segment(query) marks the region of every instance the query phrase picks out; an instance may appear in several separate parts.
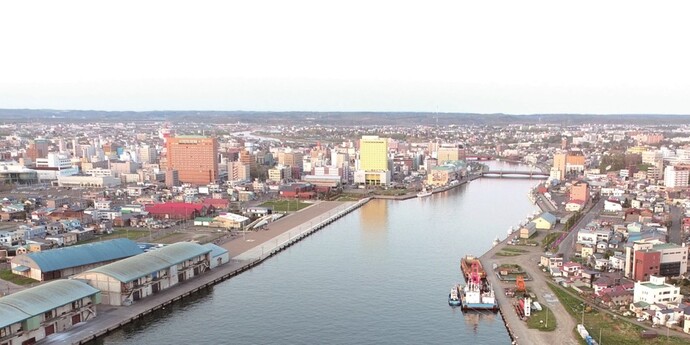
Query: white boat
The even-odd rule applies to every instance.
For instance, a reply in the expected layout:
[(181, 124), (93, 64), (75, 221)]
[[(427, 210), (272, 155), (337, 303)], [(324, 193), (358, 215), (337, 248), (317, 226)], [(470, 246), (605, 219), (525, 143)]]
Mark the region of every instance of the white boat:
[(418, 194), (417, 192), (417, 197), (427, 197), (433, 194), (433, 191), (431, 190), (427, 190), (425, 186)]

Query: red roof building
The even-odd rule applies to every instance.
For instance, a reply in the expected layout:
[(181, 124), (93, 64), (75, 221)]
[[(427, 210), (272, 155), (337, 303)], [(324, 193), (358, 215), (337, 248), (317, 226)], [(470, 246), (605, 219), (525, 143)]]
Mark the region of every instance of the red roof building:
[(211, 205), (207, 205), (196, 203), (170, 202), (172, 203), (167, 203), (147, 205), (145, 209), (152, 217), (159, 219), (169, 219), (190, 220), (200, 216), (206, 216), (212, 213), (215, 208)]
[(212, 207), (216, 209), (220, 209), (227, 210), (230, 204), (229, 200), (227, 199), (221, 199), (207, 198), (203, 200), (202, 204), (208, 207)]

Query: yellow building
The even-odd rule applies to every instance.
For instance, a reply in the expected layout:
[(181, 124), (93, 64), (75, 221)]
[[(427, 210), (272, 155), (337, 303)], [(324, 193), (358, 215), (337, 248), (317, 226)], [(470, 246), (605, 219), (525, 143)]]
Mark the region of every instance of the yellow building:
[(635, 146), (627, 149), (627, 151), (628, 153), (641, 154), (644, 152), (645, 152), (649, 149), (647, 147), (641, 146)]
[(465, 151), (460, 144), (442, 144), (437, 150), (437, 157), (438, 161), (456, 161), (465, 159)]
[(566, 153), (556, 153), (555, 155), (554, 153), (553, 164), (553, 168), (559, 171), (559, 175), (558, 179), (563, 180), (565, 176), (567, 155)]
[(360, 140), (360, 162), (359, 169), (366, 171), (388, 171), (388, 151), (387, 138), (380, 138), (377, 136), (363, 136)]

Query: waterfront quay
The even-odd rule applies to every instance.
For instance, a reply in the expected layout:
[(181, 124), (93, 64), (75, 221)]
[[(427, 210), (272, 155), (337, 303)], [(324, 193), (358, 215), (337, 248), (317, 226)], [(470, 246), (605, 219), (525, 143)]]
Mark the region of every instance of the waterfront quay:
[[(575, 323), (565, 309), (553, 295), (543, 274), (538, 267), (539, 259), (543, 249), (539, 246), (519, 246), (526, 252), (516, 256), (502, 256), (496, 255), (507, 246), (510, 239), (518, 235), (517, 231), (503, 241), (492, 248), (479, 258), (487, 273), (487, 280), (491, 283), (499, 304), (500, 311), (510, 334), (516, 344), (552, 345), (556, 336), (561, 344), (575, 345), (579, 344), (572, 331), (575, 327)], [(548, 332), (528, 328), (527, 323), (519, 318), (513, 307), (512, 301), (504, 292), (504, 288), (515, 288), (515, 282), (499, 280), (497, 272), (493, 269), (494, 264), (498, 266), (505, 264), (518, 264), (531, 278), (526, 284), (529, 291), (537, 295), (538, 301), (550, 309), (550, 315), (556, 320), (557, 326), (554, 331)]]
[[(487, 279), (494, 289), (495, 295), (499, 304), (499, 310), (514, 344), (523, 344), (548, 345), (552, 344), (556, 333), (561, 344), (571, 344), (575, 345), (580, 343), (574, 336), (572, 331), (576, 324), (550, 289), (546, 278), (538, 266), (543, 250), (541, 246), (518, 246), (524, 252), (520, 255), (508, 256), (502, 256), (498, 254), (509, 245), (510, 241), (519, 237), (519, 232), (515, 231), (478, 258), (487, 272)], [(513, 264), (521, 267), (527, 277), (525, 281), (528, 291), (536, 295), (538, 301), (550, 310), (549, 315), (555, 319), (557, 325), (555, 330), (548, 332), (529, 328), (526, 322), (520, 319), (515, 310), (512, 298), (505, 294), (505, 289), (514, 289), (516, 285), (515, 281), (499, 279), (499, 274), (494, 268), (505, 264)], [(552, 211), (556, 208), (549, 202), (544, 200), (539, 195), (536, 203), (542, 211)], [(540, 233), (534, 240), (539, 243), (545, 237), (545, 233)]]
[(138, 301), (130, 306), (122, 307), (99, 305), (97, 309), (97, 317), (87, 322), (81, 323), (66, 331), (57, 333), (38, 343), (45, 344), (82, 344), (107, 334), (131, 322), (160, 309), (164, 309), (172, 303), (200, 291), (212, 288), (212, 286), (250, 269), (295, 243), (360, 207), (371, 199), (366, 198), (356, 202), (318, 202), (313, 205), (270, 224), (267, 229), (239, 236), (222, 245), (232, 253), (236, 253), (226, 265), (220, 266), (192, 279), (182, 282), (174, 288), (163, 290), (149, 297)]

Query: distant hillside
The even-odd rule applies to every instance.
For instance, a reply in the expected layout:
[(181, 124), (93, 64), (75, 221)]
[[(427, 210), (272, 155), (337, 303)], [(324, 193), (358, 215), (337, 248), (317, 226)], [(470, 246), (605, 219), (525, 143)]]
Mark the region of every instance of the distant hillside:
[(681, 124), (690, 124), (690, 115), (645, 115), (641, 114), (619, 115), (563, 114), (544, 114), (522, 115), (495, 114), (442, 113), (398, 112), (264, 112), (240, 111), (148, 111), (142, 112), (124, 111), (62, 110), (16, 109), (0, 109), (0, 121), (9, 122), (119, 122), (148, 121), (225, 123), (242, 122), (247, 123), (284, 124), (287, 117), (293, 123), (310, 123), (326, 125), (341, 125), (345, 126), (356, 125), (433, 125), (437, 124), (441, 126), (471, 124), (477, 125), (542, 124), (576, 125), (589, 123), (598, 124), (635, 124), (640, 125)]

